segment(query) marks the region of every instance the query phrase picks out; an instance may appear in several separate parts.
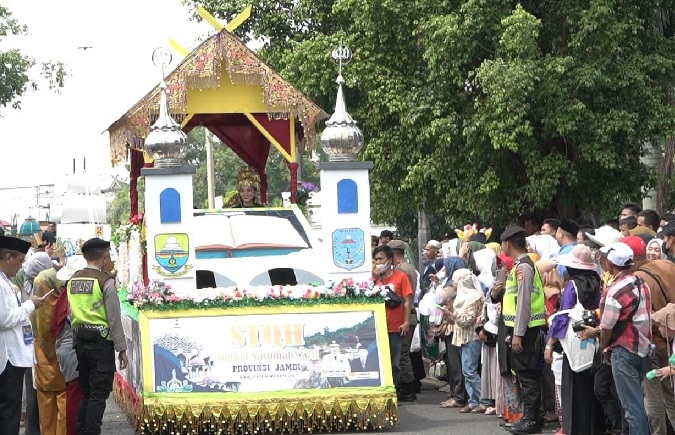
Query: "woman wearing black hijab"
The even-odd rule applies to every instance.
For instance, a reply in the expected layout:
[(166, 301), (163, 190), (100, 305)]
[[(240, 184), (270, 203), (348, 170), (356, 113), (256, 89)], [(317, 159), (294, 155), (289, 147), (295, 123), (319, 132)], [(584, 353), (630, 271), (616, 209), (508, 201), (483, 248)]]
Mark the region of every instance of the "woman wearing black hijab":
[[(562, 429), (563, 434), (603, 435), (604, 431), (604, 417), (603, 408), (595, 396), (594, 387), (594, 374), (589, 368), (582, 371), (576, 372), (571, 369), (567, 354), (564, 354), (561, 385)], [(558, 259), (558, 264), (567, 267), (568, 280), (562, 292), (559, 311), (574, 309), (578, 300), (585, 310), (595, 310), (599, 307), (601, 294), (601, 282), (590, 248), (585, 245), (577, 245), (570, 254), (561, 255)], [(576, 333), (569, 329), (569, 322), (574, 320), (562, 313), (552, 318), (548, 341), (545, 352), (545, 359), (549, 364), (552, 359), (552, 352), (559, 340), (569, 333)]]

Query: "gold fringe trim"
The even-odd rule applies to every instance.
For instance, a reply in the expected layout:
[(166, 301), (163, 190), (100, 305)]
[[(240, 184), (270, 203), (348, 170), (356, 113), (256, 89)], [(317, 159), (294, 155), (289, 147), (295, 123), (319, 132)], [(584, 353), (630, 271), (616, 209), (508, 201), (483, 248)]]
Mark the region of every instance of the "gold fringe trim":
[(143, 408), (142, 401), (140, 397), (123, 378), (119, 373), (115, 373), (115, 378), (113, 386), (113, 396), (118, 404), (125, 414), (130, 424), (131, 424), (135, 431), (139, 431)]
[(142, 422), (139, 429), (142, 434), (176, 433), (187, 434), (237, 434), (326, 432), (380, 429), (395, 426), (398, 422), (398, 410), (395, 399), (391, 397), (387, 398), (385, 393), (378, 393), (382, 398), (343, 398), (338, 395), (332, 398), (320, 397), (301, 397), (277, 401), (251, 400), (245, 402), (234, 400), (219, 404), (191, 402), (180, 405), (163, 403), (161, 399), (145, 399)]
[[(233, 85), (262, 86), (264, 104), (270, 113), (270, 119), (289, 119), (291, 115), (298, 118), (305, 132), (306, 146), (310, 149), (314, 148), (316, 134), (315, 124), (325, 113), (319, 107), (267, 65), (238, 38), (224, 29), (204, 42), (185, 58), (181, 64), (166, 78), (168, 102), (172, 115), (184, 117), (187, 104), (187, 88), (212, 89), (219, 87), (224, 64)], [(149, 132), (152, 116), (156, 117), (159, 109), (160, 87), (156, 87), (127, 111), (128, 112), (109, 127), (112, 164), (116, 164), (126, 159), (126, 147), (142, 148), (144, 139)]]

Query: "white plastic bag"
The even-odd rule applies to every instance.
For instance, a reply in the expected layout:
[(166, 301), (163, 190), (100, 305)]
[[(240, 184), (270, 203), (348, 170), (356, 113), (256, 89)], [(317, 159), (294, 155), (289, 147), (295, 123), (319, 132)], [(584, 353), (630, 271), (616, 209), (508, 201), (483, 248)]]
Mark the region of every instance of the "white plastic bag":
[(417, 352), (421, 351), (421, 325), (419, 322), (414, 328), (410, 348), (410, 352)]
[(556, 315), (568, 314), (568, 323), (565, 337), (559, 340), (569, 363), (571, 369), (575, 372), (581, 372), (591, 368), (598, 344), (596, 339), (590, 339), (582, 340), (579, 333), (573, 331), (573, 324), (577, 321), (582, 320), (582, 316), (584, 309), (583, 305), (579, 302), (578, 291), (575, 284), (574, 288), (577, 299), (576, 305), (571, 309), (559, 311), (550, 316), (550, 323)]

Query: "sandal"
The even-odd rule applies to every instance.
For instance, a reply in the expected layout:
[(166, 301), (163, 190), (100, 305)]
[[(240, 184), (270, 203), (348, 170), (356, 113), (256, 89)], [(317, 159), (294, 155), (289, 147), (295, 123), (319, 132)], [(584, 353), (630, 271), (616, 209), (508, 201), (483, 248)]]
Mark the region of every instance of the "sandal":
[(471, 405), (467, 405), (465, 406), (458, 411), (461, 413), (471, 413), (477, 406), (472, 407)]
[(484, 405), (480, 404), (472, 409), (470, 412), (473, 414), (481, 414), (485, 413), (487, 409)]
[(492, 407), (488, 407), (485, 411), (484, 415), (496, 415), (496, 408)]
[(448, 400), (441, 402), (440, 405), (441, 408), (458, 408), (462, 407), (462, 405), (457, 403), (454, 399), (448, 399)]

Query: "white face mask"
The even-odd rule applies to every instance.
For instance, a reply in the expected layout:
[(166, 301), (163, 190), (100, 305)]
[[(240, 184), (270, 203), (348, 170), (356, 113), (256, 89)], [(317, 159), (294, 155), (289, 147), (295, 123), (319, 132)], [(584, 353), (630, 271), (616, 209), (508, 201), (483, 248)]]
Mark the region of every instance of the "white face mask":
[(383, 264), (378, 264), (377, 267), (381, 274), (387, 271), (390, 267), (390, 263), (388, 262)]

